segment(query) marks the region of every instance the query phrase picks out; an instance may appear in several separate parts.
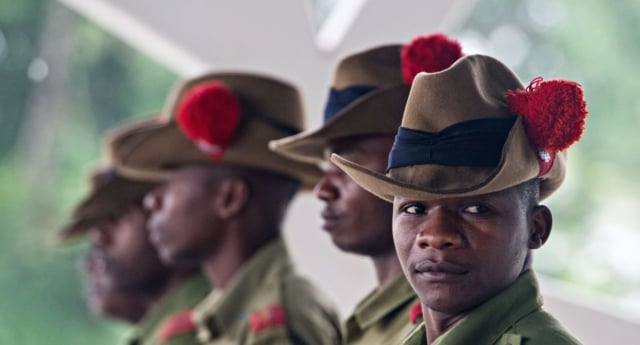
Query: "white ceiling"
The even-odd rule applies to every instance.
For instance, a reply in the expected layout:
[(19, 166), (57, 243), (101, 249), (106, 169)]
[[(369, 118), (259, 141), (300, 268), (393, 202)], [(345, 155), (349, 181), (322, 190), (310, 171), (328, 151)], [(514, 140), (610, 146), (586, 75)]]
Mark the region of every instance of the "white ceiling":
[(116, 36), (183, 76), (187, 76), (211, 69), (239, 69), (265, 72), (294, 82), (303, 90), (311, 125), (318, 125), (332, 69), (336, 61), (343, 55), (380, 44), (405, 42), (418, 35), (435, 31), (449, 31), (461, 23), (476, 0), (335, 0), (327, 3), (334, 4), (323, 23), (316, 23), (318, 16), (311, 1), (291, 0), (254, 1), (248, 0), (135, 0), (58, 0), (94, 21)]

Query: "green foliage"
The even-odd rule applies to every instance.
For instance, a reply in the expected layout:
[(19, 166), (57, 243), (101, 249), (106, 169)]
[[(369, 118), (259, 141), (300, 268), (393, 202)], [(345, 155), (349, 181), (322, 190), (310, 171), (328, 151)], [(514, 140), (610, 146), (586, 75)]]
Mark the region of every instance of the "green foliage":
[[(84, 191), (86, 174), (102, 153), (100, 137), (105, 130), (128, 118), (144, 115), (160, 110), (166, 93), (177, 77), (173, 74), (88, 22), (51, 1), (38, 0), (2, 1), (0, 5), (0, 34), (6, 41), (5, 50), (0, 41), (0, 225), (0, 291), (3, 297), (0, 301), (0, 344), (113, 344), (123, 337), (125, 330), (122, 323), (99, 320), (89, 314), (83, 300), (82, 279), (78, 263), (86, 248), (83, 244), (63, 247), (56, 241), (55, 233), (65, 220), (73, 204), (79, 201)], [(67, 11), (64, 15), (70, 22), (70, 32), (55, 32), (72, 38), (71, 45), (56, 49), (69, 49), (64, 63), (70, 66), (63, 85), (55, 85), (60, 90), (66, 90), (58, 113), (41, 118), (49, 128), (51, 146), (41, 148), (52, 155), (36, 165), (21, 144), (32, 135), (29, 122), (33, 115), (28, 106), (47, 79), (39, 83), (29, 78), (28, 69), (34, 58), (47, 55), (39, 43), (43, 35), (42, 27), (50, 10), (57, 6), (57, 10)]]
[(31, 85), (30, 80), (26, 76), (27, 70), (30, 63), (37, 54), (42, 20), (46, 9), (45, 2), (37, 0), (23, 0), (19, 1), (1, 0), (0, 5), (0, 157), (7, 153), (16, 138), (20, 118), (24, 112)]

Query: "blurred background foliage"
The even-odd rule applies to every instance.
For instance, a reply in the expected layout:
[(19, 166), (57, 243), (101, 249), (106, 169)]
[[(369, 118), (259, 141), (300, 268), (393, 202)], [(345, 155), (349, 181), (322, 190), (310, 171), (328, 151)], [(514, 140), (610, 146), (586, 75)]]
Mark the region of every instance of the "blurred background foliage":
[[(85, 174), (99, 161), (103, 132), (124, 120), (157, 112), (176, 75), (55, 2), (48, 0), (0, 0), (0, 249), (0, 344), (114, 344), (126, 330), (121, 324), (94, 319), (85, 309), (78, 263), (85, 249), (83, 245), (62, 247), (55, 243), (55, 233), (72, 206), (85, 193)], [(640, 242), (640, 180), (640, 156), (634, 150), (640, 147), (640, 100), (635, 93), (640, 89), (640, 71), (635, 64), (640, 58), (640, 1), (560, 0), (529, 0), (523, 1), (479, 0), (465, 23), (452, 34), (461, 40), (467, 53), (480, 52), (496, 56), (515, 69), (525, 83), (536, 77), (574, 79), (584, 86), (591, 114), (583, 140), (572, 149), (568, 180), (559, 193), (548, 200), (556, 218), (551, 240), (536, 256), (536, 268), (546, 274), (577, 285), (586, 293), (595, 293), (624, 312), (640, 315), (640, 276), (638, 246)]]
[(159, 111), (166, 93), (176, 78), (174, 74), (54, 1), (32, 0), (0, 0), (0, 248), (0, 344), (115, 344), (125, 331), (119, 323), (102, 322), (88, 315), (82, 296), (82, 285), (78, 262), (85, 249), (84, 245), (61, 247), (55, 241), (55, 233), (65, 220), (65, 216), (86, 190), (85, 175), (99, 161), (103, 132), (127, 119)]

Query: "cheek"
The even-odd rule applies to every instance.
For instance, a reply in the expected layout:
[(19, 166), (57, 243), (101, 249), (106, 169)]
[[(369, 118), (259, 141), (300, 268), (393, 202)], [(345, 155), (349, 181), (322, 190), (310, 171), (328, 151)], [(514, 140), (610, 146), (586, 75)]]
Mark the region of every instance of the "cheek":
[(358, 208), (358, 206), (367, 201), (369, 193), (356, 184), (356, 183), (349, 179), (340, 184), (340, 194), (344, 199), (350, 208)]
[(119, 240), (120, 246), (124, 251), (131, 253), (136, 253), (141, 251), (145, 249), (149, 244), (149, 243), (144, 223), (135, 222), (135, 223), (124, 224), (120, 230), (121, 231)]
[(350, 202), (351, 208), (363, 219), (374, 223), (373, 226), (379, 225), (383, 225), (388, 228), (392, 221), (393, 214), (392, 205), (380, 199), (363, 189), (359, 189), (358, 193), (354, 195), (354, 196)]
[(404, 266), (407, 261), (414, 243), (414, 239), (415, 237), (411, 228), (407, 222), (403, 222), (401, 219), (395, 218), (393, 222), (393, 238), (396, 250), (401, 263)]

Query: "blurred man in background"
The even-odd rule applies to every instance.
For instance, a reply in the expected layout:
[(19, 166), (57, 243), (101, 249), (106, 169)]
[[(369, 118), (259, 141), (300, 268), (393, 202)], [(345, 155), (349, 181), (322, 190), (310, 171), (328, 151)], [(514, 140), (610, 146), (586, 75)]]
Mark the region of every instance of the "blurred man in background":
[(268, 141), (299, 132), (303, 127), (303, 111), (297, 89), (284, 82), (267, 77), (243, 73), (214, 73), (186, 81), (177, 87), (169, 101), (165, 113), (167, 120), (120, 143), (119, 171), (132, 178), (150, 181), (157, 180), (165, 181), (146, 196), (144, 204), (151, 213), (148, 223), (152, 240), (164, 262), (173, 265), (192, 263), (200, 264), (209, 281), (216, 287), (206, 299), (196, 307), (186, 320), (201, 342), (207, 344), (341, 344), (339, 320), (333, 308), (310, 283), (296, 274), (281, 234), (281, 229), (289, 204), (301, 186), (310, 186), (317, 181), (320, 171), (314, 166), (285, 159), (269, 151)]
[[(181, 344), (183, 340), (177, 335), (170, 334), (173, 327), (168, 317), (177, 312), (188, 309), (204, 298), (210, 289), (209, 283), (198, 272), (198, 267), (194, 265), (170, 268), (163, 264), (148, 239), (146, 224), (148, 214), (142, 206), (142, 198), (157, 184), (132, 181), (121, 176), (111, 167), (104, 167), (91, 174), (89, 195), (74, 209), (71, 223), (60, 232), (60, 237), (66, 241), (82, 236), (88, 236), (90, 247), (84, 261), (87, 295), (87, 301), (93, 313), (99, 316), (123, 320), (136, 326), (126, 344)], [(140, 124), (120, 129), (117, 135), (125, 135), (132, 130), (137, 130)]]
[(459, 44), (440, 34), (417, 37), (413, 42), (404, 46), (391, 45), (374, 48), (345, 57), (337, 66), (324, 115), (324, 124), (321, 128), (272, 142), (271, 147), (277, 152), (296, 160), (320, 163), (326, 167), (324, 176), (315, 187), (316, 196), (324, 202), (326, 208), (322, 211), (323, 229), (330, 234), (335, 245), (343, 251), (369, 257), (373, 262), (379, 285), (357, 305), (352, 316), (347, 319), (344, 329), (347, 344), (396, 344), (407, 335), (421, 316), (418, 298), (403, 275), (394, 246), (391, 227), (392, 206), (363, 189), (328, 160), (331, 153), (339, 153), (375, 171), (384, 172), (393, 140), (400, 123), (413, 75), (421, 71), (437, 71), (447, 67), (462, 55)]

